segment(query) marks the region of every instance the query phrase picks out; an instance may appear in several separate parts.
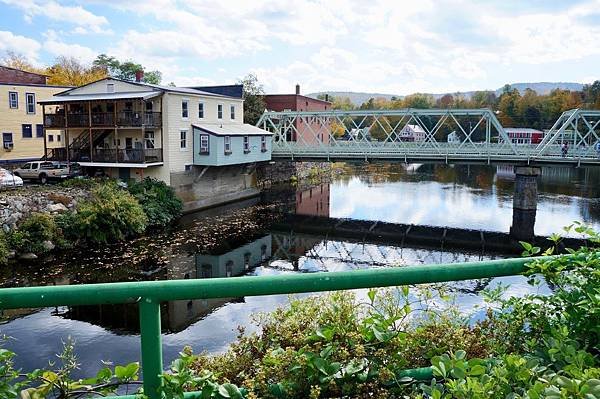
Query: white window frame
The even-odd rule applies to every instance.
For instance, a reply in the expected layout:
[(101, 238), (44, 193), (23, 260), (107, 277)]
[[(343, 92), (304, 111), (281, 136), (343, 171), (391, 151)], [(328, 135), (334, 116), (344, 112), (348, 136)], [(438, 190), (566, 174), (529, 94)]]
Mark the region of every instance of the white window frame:
[(188, 151), (187, 139), (188, 137), (188, 130), (186, 130), (182, 129), (181, 131), (180, 129), (180, 151)]
[(261, 152), (267, 152), (267, 139), (266, 141), (267, 136), (263, 135), (262, 137), (261, 135)]
[(217, 104), (217, 119), (223, 119), (223, 104)]
[[(9, 109), (18, 109), (18, 92), (14, 91), (9, 91)], [(14, 96), (14, 102), (13, 99), (13, 94)]]
[[(182, 99), (181, 102), (181, 115), (182, 119), (189, 119), (189, 100), (187, 99)], [(184, 115), (184, 111), (185, 109), (185, 117)], [(184, 109), (184, 104), (185, 104), (185, 108)]]
[[(156, 148), (155, 143), (155, 132), (152, 130), (147, 130), (145, 131), (144, 132), (144, 148), (147, 149), (154, 149)], [(149, 142), (151, 146), (148, 146)]]
[(225, 155), (229, 155), (232, 153), (231, 146), (231, 136), (224, 136), (224, 151)]
[(210, 143), (210, 139), (208, 134), (200, 134), (200, 149), (199, 147), (200, 154), (209, 154)]
[(205, 111), (205, 103), (201, 101), (198, 104), (198, 118), (200, 119), (204, 119)]
[(244, 152), (245, 154), (250, 153), (250, 137), (248, 136), (243, 136), (243, 146)]
[[(25, 93), (26, 101), (25, 106), (26, 104), (26, 113), (32, 115), (36, 114), (36, 110), (35, 93), (33, 93), (27, 92), (29, 93)], [(30, 104), (33, 108), (30, 112)], [(30, 98), (32, 98), (32, 102), (29, 101)]]
[(234, 104), (230, 104), (230, 118), (231, 120), (235, 120), (235, 106)]

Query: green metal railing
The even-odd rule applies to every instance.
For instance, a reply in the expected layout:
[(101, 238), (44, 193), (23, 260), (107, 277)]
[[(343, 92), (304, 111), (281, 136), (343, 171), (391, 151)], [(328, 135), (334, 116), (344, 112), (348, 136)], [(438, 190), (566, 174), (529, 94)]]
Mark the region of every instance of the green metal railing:
[[(140, 320), (141, 356), (144, 392), (151, 399), (159, 399), (160, 375), (163, 371), (161, 332), (160, 303), (173, 300), (205, 299), (329, 291), (407, 285), (498, 277), (522, 274), (525, 270), (525, 264), (533, 258), (517, 258), (464, 263), (411, 266), (386, 269), (375, 269), (354, 271), (304, 274), (287, 274), (272, 276), (251, 276), (240, 278), (228, 278), (112, 283), (81, 285), (47, 286), (0, 289), (0, 309), (131, 303), (138, 303)], [(404, 371), (404, 375), (418, 379), (431, 378), (431, 369), (425, 368)], [(200, 398), (200, 393), (191, 392), (185, 398)], [(112, 397), (122, 399), (134, 399), (134, 395)]]

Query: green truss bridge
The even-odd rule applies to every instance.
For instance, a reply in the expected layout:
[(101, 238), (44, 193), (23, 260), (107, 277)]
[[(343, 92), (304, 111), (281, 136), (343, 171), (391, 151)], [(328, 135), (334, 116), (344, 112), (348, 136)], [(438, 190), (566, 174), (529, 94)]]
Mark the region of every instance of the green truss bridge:
[[(300, 112), (294, 111), (274, 112), (266, 111), (256, 125), (274, 133), (272, 160), (323, 161), (380, 160), (413, 163), (434, 162), (457, 163), (474, 163), (526, 165), (534, 166), (551, 164), (582, 165), (600, 165), (600, 155), (596, 147), (600, 140), (600, 111), (575, 109), (564, 112), (543, 136), (510, 135), (491, 109), (400, 109), (396, 110), (376, 110)], [(566, 142), (567, 150), (562, 147)]]

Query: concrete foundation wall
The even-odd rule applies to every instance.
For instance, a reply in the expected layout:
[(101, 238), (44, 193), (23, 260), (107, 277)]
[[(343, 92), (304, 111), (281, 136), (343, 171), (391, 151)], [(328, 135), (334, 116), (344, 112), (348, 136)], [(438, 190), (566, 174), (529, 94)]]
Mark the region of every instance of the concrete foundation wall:
[(270, 183), (287, 182), (294, 176), (298, 179), (304, 179), (309, 177), (311, 173), (328, 174), (331, 169), (331, 163), (325, 162), (304, 162), (282, 161), (276, 161), (278, 162), (261, 164), (258, 169), (259, 178), (260, 184)]
[(252, 167), (241, 165), (234, 166), (214, 167), (204, 167), (194, 166), (189, 172), (172, 172), (170, 178), (172, 187), (184, 203), (184, 213), (256, 196), (260, 193), (257, 187), (256, 173)]

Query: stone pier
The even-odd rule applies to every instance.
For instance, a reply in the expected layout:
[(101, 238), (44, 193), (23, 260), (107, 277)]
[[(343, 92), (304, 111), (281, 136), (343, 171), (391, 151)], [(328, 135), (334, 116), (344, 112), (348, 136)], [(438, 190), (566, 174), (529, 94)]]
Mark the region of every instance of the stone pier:
[(540, 168), (532, 167), (515, 167), (515, 183), (513, 199), (513, 217), (510, 232), (511, 237), (516, 240), (532, 242), (534, 236), (534, 230), (537, 206), (537, 184), (538, 177), (541, 173)]

